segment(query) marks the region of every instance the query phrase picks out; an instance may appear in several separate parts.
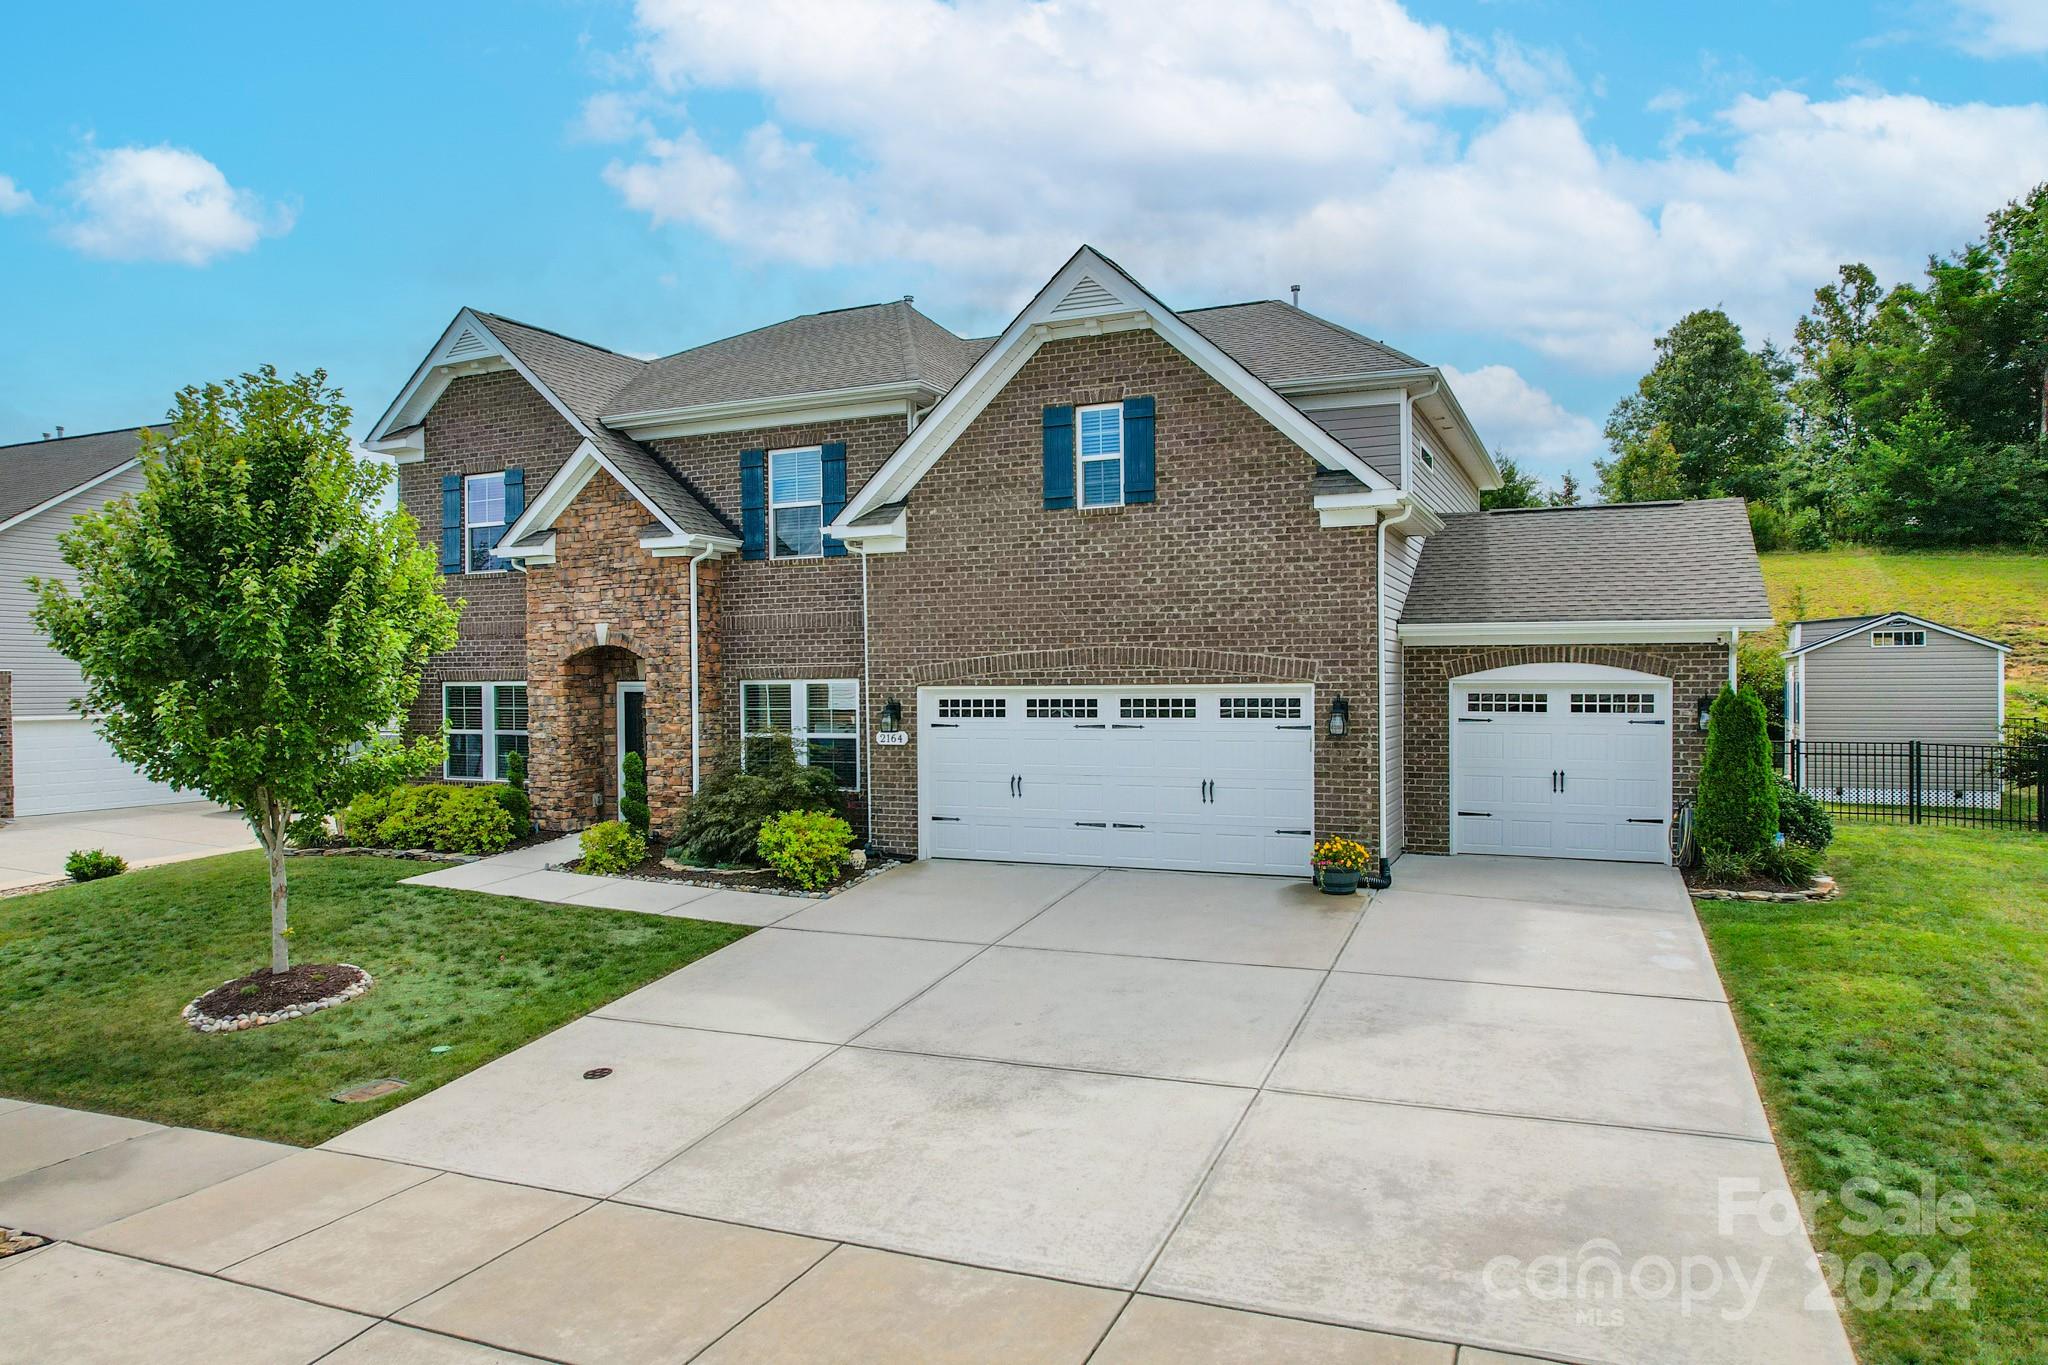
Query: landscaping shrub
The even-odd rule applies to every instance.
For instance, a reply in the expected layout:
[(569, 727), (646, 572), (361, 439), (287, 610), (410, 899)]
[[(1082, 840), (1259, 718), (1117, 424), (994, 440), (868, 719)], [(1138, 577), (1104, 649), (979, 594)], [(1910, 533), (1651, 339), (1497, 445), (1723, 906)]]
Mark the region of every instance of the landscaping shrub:
[(480, 855), (502, 851), (515, 837), (515, 819), (495, 794), (501, 787), (495, 785), (484, 787), (457, 787), (441, 802), (438, 821), (432, 830), (434, 841), (426, 846), (436, 851)]
[(650, 832), (650, 818), (644, 757), (629, 751), (624, 757), (621, 766), (622, 786), (620, 800), (620, 818), (646, 840)]
[(1824, 851), (1834, 839), (1834, 828), (1832, 818), (1820, 800), (1781, 776), (1776, 780), (1779, 815), (1779, 831), (1789, 843), (1818, 852)]
[(297, 815), (286, 828), (286, 842), (293, 848), (304, 848), (320, 846), (328, 842), (328, 829), (325, 815), (311, 813)]
[(74, 850), (66, 857), (65, 872), (75, 882), (85, 882), (115, 876), (128, 870), (124, 859), (118, 855), (110, 854), (101, 849)]
[(728, 769), (713, 775), (690, 801), (672, 841), (671, 854), (684, 861), (705, 865), (728, 865), (754, 862), (763, 823), (785, 811), (812, 811), (842, 816), (842, 799), (831, 771), (798, 764), (788, 735), (763, 735), (748, 742), (745, 770)]
[(854, 836), (848, 822), (834, 814), (808, 810), (793, 810), (777, 814), (762, 824), (757, 842), (757, 852), (770, 868), (790, 883), (807, 890), (817, 890), (833, 882), (847, 858)]
[(516, 749), (506, 755), (505, 783), (523, 794), (526, 792), (527, 778), (527, 761), (526, 754)]
[(523, 786), (512, 785), (509, 781), (481, 788), (505, 810), (512, 820), (512, 838), (516, 840), (527, 836), (532, 831), (531, 818), (531, 801)]
[(1819, 852), (1788, 841), (1781, 844), (1774, 842), (1757, 854), (1740, 854), (1724, 852), (1703, 855), (1701, 867), (1704, 877), (1710, 885), (1739, 888), (1752, 879), (1773, 882), (1796, 889), (1804, 889), (1819, 871)]
[(507, 806), (508, 792), (523, 802), (523, 795), (504, 785), (413, 784), (358, 796), (342, 814), (345, 837), (357, 844), (374, 847), (416, 848), (481, 856), (500, 851), (518, 836), (524, 822)]
[(1778, 831), (1777, 783), (1763, 705), (1754, 694), (1725, 687), (1711, 708), (1709, 729), (1696, 802), (1695, 833), (1703, 856), (1755, 857), (1771, 846)]
[(585, 829), (580, 837), (581, 857), (580, 871), (595, 875), (607, 875), (625, 872), (639, 865), (647, 857), (647, 844), (644, 836), (622, 821), (615, 820), (601, 823)]

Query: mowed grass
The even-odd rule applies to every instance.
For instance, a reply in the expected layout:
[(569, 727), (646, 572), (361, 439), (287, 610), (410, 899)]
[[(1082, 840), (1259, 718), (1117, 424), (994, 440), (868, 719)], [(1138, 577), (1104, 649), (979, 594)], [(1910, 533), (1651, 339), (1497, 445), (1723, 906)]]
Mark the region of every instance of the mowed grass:
[[(1838, 1196), (1852, 1178), (1873, 1178), (1886, 1193), (1960, 1192), (1976, 1205), (1969, 1230), (1848, 1230), (1839, 1202), (1819, 1210), (1816, 1245), (1852, 1267), (1859, 1256), (1881, 1257), (1891, 1276), (1893, 1298), (1880, 1303), (1884, 1274), (1873, 1260), (1852, 1276), (1865, 1301), (1846, 1310), (1864, 1363), (2048, 1361), (2048, 928), (2048, 836), (1968, 830), (1844, 824), (1826, 862), (1844, 887), (1837, 902), (1807, 906), (1701, 903), (1702, 919), (1750, 1051), (1795, 1188)], [(1914, 1281), (1918, 1254), (1937, 1272), (1965, 1253), (1974, 1300), (1967, 1309), (1939, 1299), (1920, 1309), (1899, 1302)]]
[[(382, 858), (305, 858), (288, 863), (294, 961), (356, 963), (377, 978), (372, 992), (350, 1003), (306, 1018), (231, 1034), (199, 1035), (178, 1016), (191, 998), (268, 963), (268, 883), (261, 853), (249, 852), (138, 870), (116, 878), (0, 900), (0, 1095), (309, 1145), (417, 1096), (749, 932), (736, 926), (397, 885), (430, 865)], [(402, 1077), (409, 1088), (385, 1099), (354, 1105), (329, 1100), (337, 1088), (381, 1077)]]
[(1776, 553), (1761, 555), (1765, 583), (1778, 621), (1901, 610), (1994, 639), (2012, 647), (2007, 676), (2008, 710), (2013, 716), (2048, 715), (2048, 555), (1997, 551), (1892, 552), (1865, 548), (1847, 548), (1809, 553)]

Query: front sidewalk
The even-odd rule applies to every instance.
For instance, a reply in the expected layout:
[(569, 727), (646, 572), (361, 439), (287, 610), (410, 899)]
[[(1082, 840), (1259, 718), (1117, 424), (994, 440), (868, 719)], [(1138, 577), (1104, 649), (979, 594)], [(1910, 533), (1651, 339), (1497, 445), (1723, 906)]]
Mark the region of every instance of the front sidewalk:
[(566, 836), (407, 879), (406, 884), (482, 892), (545, 902), (665, 915), (760, 927), (772, 924), (819, 903), (816, 898), (734, 890), (616, 876), (599, 876), (555, 870), (580, 855), (579, 835)]
[(169, 804), (18, 818), (0, 823), (0, 893), (58, 883), (65, 879), (64, 861), (72, 850), (100, 848), (124, 858), (133, 868), (258, 847), (240, 813), (202, 800)]

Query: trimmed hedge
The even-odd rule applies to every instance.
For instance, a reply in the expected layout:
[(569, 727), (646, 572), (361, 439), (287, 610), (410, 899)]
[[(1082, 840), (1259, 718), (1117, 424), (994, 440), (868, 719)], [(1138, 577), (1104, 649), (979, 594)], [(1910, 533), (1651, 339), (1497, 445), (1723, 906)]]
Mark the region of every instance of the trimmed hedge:
[(1819, 852), (1826, 849), (1835, 837), (1832, 817), (1819, 799), (1779, 775), (1776, 780), (1779, 811), (1779, 830), (1789, 843)]
[(1778, 792), (1765, 711), (1756, 694), (1725, 687), (1710, 709), (1710, 721), (1696, 804), (1695, 830), (1700, 849), (1708, 858), (1755, 858), (1774, 844), (1779, 822)]
[(608, 875), (626, 872), (638, 866), (647, 857), (647, 842), (641, 834), (623, 821), (614, 820), (600, 823), (584, 830), (580, 837), (581, 860), (578, 871), (594, 875)]
[(344, 837), (353, 843), (371, 847), (418, 848), (441, 852), (482, 855), (498, 852), (528, 831), (525, 794), (505, 784), (471, 785), (442, 783), (404, 785), (356, 797), (340, 816)]

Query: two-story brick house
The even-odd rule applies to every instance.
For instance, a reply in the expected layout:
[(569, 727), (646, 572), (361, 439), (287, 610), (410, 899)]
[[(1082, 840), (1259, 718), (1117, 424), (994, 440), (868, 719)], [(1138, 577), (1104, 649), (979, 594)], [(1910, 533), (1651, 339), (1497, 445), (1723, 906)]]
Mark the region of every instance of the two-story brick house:
[(621, 754), (645, 753), (656, 826), (671, 826), (698, 785), (760, 731), (790, 731), (806, 761), (833, 767), (871, 844), (911, 855), (1302, 873), (1314, 833), (1348, 832), (1379, 848), (1662, 860), (1673, 804), (1688, 794), (1700, 759), (1695, 707), (1730, 675), (1735, 637), (1770, 618), (1739, 501), (1485, 514), (1478, 499), (1499, 474), (1439, 369), (1277, 301), (1175, 312), (1099, 253), (1083, 247), (997, 338), (957, 338), (903, 301), (801, 317), (646, 363), (479, 311), (459, 313), (374, 430), (371, 444), (399, 460), (402, 493), (465, 607), (460, 646), (435, 661), (411, 720), (450, 731), (449, 778), (490, 779), (523, 748), (540, 821), (567, 830), (614, 813)]

